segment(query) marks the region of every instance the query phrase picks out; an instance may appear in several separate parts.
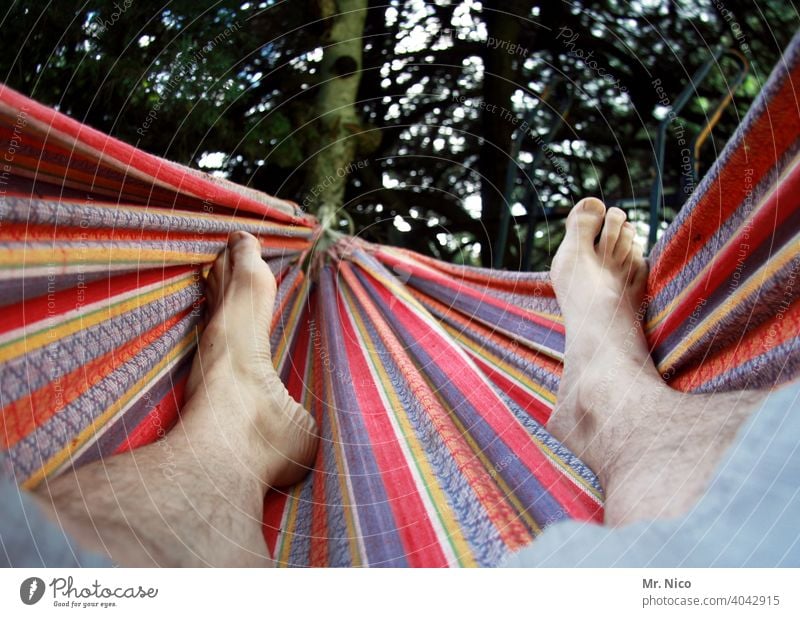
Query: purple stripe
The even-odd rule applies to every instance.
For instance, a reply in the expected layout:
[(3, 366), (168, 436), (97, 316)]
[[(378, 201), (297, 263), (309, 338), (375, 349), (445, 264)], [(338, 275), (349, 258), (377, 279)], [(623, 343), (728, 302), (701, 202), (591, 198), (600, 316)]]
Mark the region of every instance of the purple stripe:
[(77, 435), (119, 399), (140, 379), (170, 352), (187, 335), (195, 329), (199, 317), (188, 315), (158, 339), (149, 344), (135, 356), (119, 366), (108, 375), (14, 445), (9, 452), (13, 462), (17, 479), (20, 484), (59, 452)]
[[(10, 279), (0, 279), (0, 307), (5, 307), (23, 301), (29, 301), (46, 294), (76, 287), (81, 283), (86, 284), (109, 276), (109, 272), (91, 272), (87, 273), (77, 272), (65, 274), (59, 273), (54, 279), (50, 279), (48, 275), (25, 275), (23, 268), (21, 277)], [(132, 272), (137, 270), (133, 267)], [(115, 271), (115, 275), (119, 272)]]
[(476, 319), (491, 327), (498, 328), (538, 345), (563, 354), (565, 345), (564, 336), (558, 332), (489, 303), (483, 303), (479, 300), (440, 284), (412, 275), (408, 281), (409, 285), (451, 307), (456, 309), (470, 319)]
[(141, 393), (134, 404), (97, 439), (74, 460), (74, 466), (79, 467), (86, 464), (114, 454), (119, 447), (140, 425), (159, 402), (171, 392), (175, 383), (180, 382), (187, 373), (191, 365), (193, 354), (189, 353), (184, 358), (147, 390)]
[(322, 329), (324, 340), (324, 348), (330, 353), (330, 365), (335, 369), (327, 373), (332, 387), (334, 409), (326, 409), (325, 413), (335, 413), (339, 424), (343, 452), (348, 464), (350, 483), (353, 489), (353, 501), (357, 505), (356, 514), (358, 518), (369, 565), (374, 566), (400, 567), (407, 565), (404, 548), (397, 531), (397, 526), (383, 482), (383, 478), (374, 456), (373, 447), (361, 416), (371, 411), (362, 409), (353, 387), (353, 378), (359, 378), (351, 374), (340, 328), (333, 329), (334, 325), (341, 323), (337, 304), (340, 300), (332, 269), (327, 265), (320, 273), (320, 292), (322, 303)]
[[(516, 497), (520, 500), (539, 526), (544, 526), (555, 520), (560, 520), (568, 516), (557, 501), (522, 462), (519, 455), (508, 446), (486, 421), (481, 413), (471, 404), (468, 394), (457, 389), (450, 381), (437, 362), (428, 352), (424, 344), (403, 328), (393, 326), (394, 331), (405, 345), (407, 350), (415, 359), (418, 366), (424, 367), (425, 374), (437, 393), (469, 433), (481, 452), (495, 467), (494, 471), (510, 486)], [(392, 310), (380, 296), (371, 277), (356, 269), (357, 276), (381, 311), (389, 324), (393, 324)], [(516, 422), (511, 412), (507, 409), (510, 422)], [(538, 447), (531, 441), (530, 448)]]
[(29, 198), (7, 197), (4, 204), (0, 204), (0, 214), (6, 220), (24, 223), (70, 227), (79, 227), (84, 230), (115, 229), (152, 230), (161, 232), (202, 233), (223, 233), (241, 230), (252, 233), (280, 237), (310, 237), (314, 230), (303, 228), (291, 227), (272, 229), (260, 224), (257, 220), (251, 220), (240, 218), (234, 221), (207, 218), (193, 215), (181, 216), (164, 213), (156, 213), (147, 209), (125, 209), (104, 203), (95, 205)]
[[(193, 305), (203, 290), (199, 284), (193, 282), (189, 287), (113, 318), (77, 332), (42, 348), (36, 349), (0, 365), (0, 388), (3, 394), (3, 404), (7, 405), (83, 366), (103, 355), (142, 335)], [(54, 327), (62, 322), (54, 322)]]
[[(774, 316), (783, 300), (792, 301), (800, 295), (800, 283), (794, 286), (790, 297), (785, 297), (783, 287), (790, 271), (797, 270), (796, 258), (768, 279), (755, 291), (733, 307), (730, 313), (718, 324), (692, 345), (679, 360), (683, 365), (708, 352), (708, 345), (713, 344), (718, 348), (726, 342), (735, 345), (748, 331)], [(689, 320), (674, 330), (652, 353), (656, 363), (660, 362), (687, 337), (697, 325), (724, 305), (730, 296), (736, 291), (789, 242), (797, 237), (800, 226), (800, 209), (796, 209), (783, 225), (777, 227), (772, 235), (767, 237), (750, 255), (743, 260), (737, 269), (707, 296), (705, 304), (700, 304), (701, 296)], [(738, 278), (733, 277), (738, 272)]]

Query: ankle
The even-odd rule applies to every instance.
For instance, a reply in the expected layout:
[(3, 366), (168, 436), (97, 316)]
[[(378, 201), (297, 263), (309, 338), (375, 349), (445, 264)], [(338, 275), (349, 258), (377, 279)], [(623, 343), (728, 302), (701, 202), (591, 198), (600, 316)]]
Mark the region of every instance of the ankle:
[(252, 366), (245, 365), (232, 356), (228, 361), (220, 361), (210, 362), (208, 367), (203, 367), (201, 374), (201, 385), (199, 391), (203, 393), (207, 392), (220, 401), (227, 400), (231, 402), (237, 401), (243, 396), (249, 396), (251, 392), (262, 389), (257, 372)]

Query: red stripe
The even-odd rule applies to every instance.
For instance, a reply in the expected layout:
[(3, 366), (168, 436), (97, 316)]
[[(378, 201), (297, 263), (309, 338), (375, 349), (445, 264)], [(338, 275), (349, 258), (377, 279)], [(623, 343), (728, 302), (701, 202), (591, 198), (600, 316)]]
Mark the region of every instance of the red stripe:
[(401, 268), (416, 276), (451, 289), (476, 300), (483, 304), (490, 304), (501, 309), (505, 312), (514, 314), (524, 319), (560, 333), (564, 333), (563, 325), (543, 318), (514, 305), (503, 301), (487, 293), (482, 293), (467, 285), (462, 285), (450, 280), (445, 276), (424, 266), (403, 261), (389, 254), (379, 250), (377, 255), (387, 263)]
[(671, 309), (664, 319), (648, 336), (648, 341), (651, 346), (656, 346), (676, 329), (683, 326), (697, 307), (697, 294), (707, 296), (720, 286), (728, 281), (741, 262), (748, 257), (773, 235), (775, 230), (798, 208), (797, 197), (800, 193), (800, 165), (797, 165), (791, 172), (777, 187), (768, 200), (758, 208), (747, 230), (749, 237), (746, 243), (732, 241), (722, 250), (715, 254), (711, 267), (694, 282), (694, 293), (687, 294), (681, 303)]
[(183, 405), (185, 388), (188, 377), (188, 371), (182, 377), (172, 383), (172, 388), (155, 406), (141, 422), (129, 433), (125, 441), (116, 449), (115, 454), (136, 449), (154, 442), (172, 429), (178, 421), (179, 412)]
[[(680, 275), (684, 267), (706, 244), (708, 240), (740, 206), (747, 199), (750, 192), (773, 167), (797, 138), (799, 109), (796, 89), (796, 85), (800, 79), (800, 65), (797, 65), (785, 80), (780, 90), (769, 102), (766, 109), (753, 123), (737, 149), (731, 153), (716, 179), (700, 198), (690, 216), (676, 229), (674, 235), (662, 252), (656, 264), (652, 264), (648, 282), (648, 295), (656, 296)], [(750, 179), (745, 181), (746, 175), (751, 173)]]
[[(210, 201), (269, 217), (275, 220), (302, 224), (312, 222), (311, 217), (289, 215), (275, 208), (223, 187), (213, 181), (188, 172), (171, 163), (104, 134), (48, 107), (31, 100), (4, 85), (0, 84), (0, 101), (8, 105), (14, 110), (25, 110), (31, 119), (36, 119), (46, 124), (50, 128), (66, 134), (77, 141), (97, 150), (100, 157), (114, 159), (114, 167), (129, 168), (141, 171), (155, 179), (170, 184), (178, 193), (185, 193), (189, 187), (193, 195), (202, 194)], [(60, 135), (50, 134), (47, 141), (64, 142)], [(272, 197), (264, 196), (277, 202), (282, 201)]]
[[(320, 444), (315, 465), (314, 484), (312, 488), (311, 527), (311, 533), (309, 563), (314, 567), (321, 567), (329, 565), (329, 540), (328, 507), (340, 508), (340, 504), (329, 504), (327, 496), (327, 482), (336, 483), (338, 474), (335, 464), (333, 468), (326, 467), (323, 448), (333, 448), (334, 444), (327, 442)], [(312, 398), (312, 411), (321, 430), (323, 423), (323, 417), (324, 407), (322, 397), (326, 397), (321, 354), (312, 352), (312, 392), (316, 393)], [(310, 340), (310, 326), (309, 322), (314, 316), (319, 324), (319, 304), (316, 293), (310, 297), (303, 323), (309, 324), (308, 331)], [(316, 344), (309, 340), (305, 348), (305, 353), (310, 352), (309, 345)]]
[(470, 354), (472, 358), (483, 372), (504, 392), (526, 411), (538, 422), (543, 425), (548, 421), (553, 409), (533, 396), (526, 390), (509, 379), (500, 371), (489, 364), (483, 361), (480, 357)]
[[(529, 434), (516, 420), (503, 402), (466, 361), (456, 354), (448, 341), (432, 328), (411, 312), (404, 303), (394, 302), (393, 317), (397, 327), (414, 334), (418, 340), (424, 340), (426, 351), (444, 374), (450, 384), (458, 390), (487, 423), (494, 432), (548, 491), (565, 509), (571, 517), (581, 520), (598, 517), (598, 504), (561, 473), (535, 444)], [(374, 286), (384, 301), (389, 302), (392, 296), (386, 288), (380, 285)]]
[(374, 380), (365, 378), (370, 375), (369, 365), (364, 356), (364, 351), (359, 342), (359, 338), (341, 301), (339, 307), (342, 335), (347, 355), (350, 373), (356, 377), (352, 383), (362, 420), (365, 425), (389, 503), (397, 524), (397, 531), (405, 549), (405, 555), (411, 567), (444, 567), (448, 565), (447, 561), (420, 495), (419, 489), (408, 466), (408, 459), (399, 444), (387, 410)]
[(263, 535), (270, 555), (273, 559), (277, 559), (276, 550), (278, 537), (282, 530), (281, 525), (284, 511), (286, 507), (288, 499), (288, 494), (284, 491), (269, 491), (265, 498), (264, 503), (262, 526)]
[(83, 289), (75, 287), (31, 299), (27, 299), (2, 309), (2, 317), (0, 321), (0, 334), (43, 320), (48, 319), (74, 311), (77, 307), (84, 306), (115, 297), (151, 284), (194, 271), (200, 272), (196, 266), (172, 266), (162, 269), (150, 269), (120, 275), (87, 283)]

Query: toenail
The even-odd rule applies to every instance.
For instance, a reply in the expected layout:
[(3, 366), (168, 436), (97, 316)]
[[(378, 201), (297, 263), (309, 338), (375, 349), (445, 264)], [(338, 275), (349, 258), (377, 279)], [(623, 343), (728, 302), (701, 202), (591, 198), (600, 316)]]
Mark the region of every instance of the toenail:
[(590, 203), (594, 204), (595, 203), (599, 206), (598, 210), (605, 210), (605, 206), (603, 202), (596, 198), (592, 197), (588, 197), (580, 200), (576, 206), (582, 209), (587, 209)]

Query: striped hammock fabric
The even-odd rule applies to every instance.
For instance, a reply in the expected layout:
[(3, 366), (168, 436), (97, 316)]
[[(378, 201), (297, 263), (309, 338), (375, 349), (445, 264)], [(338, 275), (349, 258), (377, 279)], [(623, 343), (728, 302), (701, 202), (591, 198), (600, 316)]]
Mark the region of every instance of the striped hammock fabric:
[[(290, 392), (317, 417), (322, 437), (314, 472), (287, 492), (272, 491), (265, 500), (264, 534), (279, 566), (491, 566), (532, 541), (546, 526), (563, 519), (602, 521), (602, 492), (594, 473), (543, 429), (555, 402), (562, 364), (565, 331), (547, 274), (515, 273), (450, 265), (407, 251), (344, 237), (304, 267), (322, 230), (296, 206), (145, 154), (0, 86), (0, 396), (3, 463), (21, 485), (30, 488), (69, 469), (156, 440), (177, 421), (184, 384), (204, 312), (203, 276), (233, 229), (255, 233), (280, 286), (272, 329), (273, 359)], [(694, 392), (767, 387), (800, 374), (800, 165), (800, 111), (794, 85), (800, 78), (800, 42), (795, 39), (731, 142), (651, 256), (647, 333), (657, 363), (670, 387)]]

